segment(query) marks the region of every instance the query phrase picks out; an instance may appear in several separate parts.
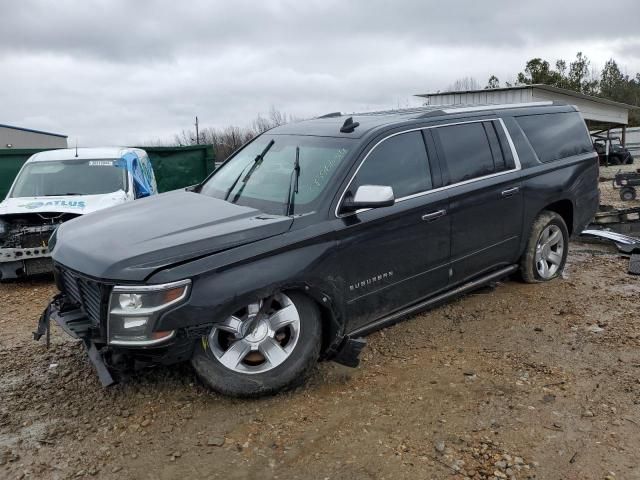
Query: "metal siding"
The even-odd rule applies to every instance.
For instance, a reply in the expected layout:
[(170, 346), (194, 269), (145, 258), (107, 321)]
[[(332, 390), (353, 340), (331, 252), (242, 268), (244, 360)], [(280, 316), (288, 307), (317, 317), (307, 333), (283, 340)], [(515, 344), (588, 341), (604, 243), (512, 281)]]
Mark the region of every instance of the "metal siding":
[(41, 148), (46, 149), (63, 148), (67, 148), (67, 139), (63, 137), (5, 127), (0, 127), (0, 149), (6, 149), (8, 144), (13, 146), (9, 148)]
[(532, 89), (528, 88), (524, 89), (518, 89), (510, 90), (500, 90), (494, 91), (489, 89), (484, 91), (474, 92), (451, 92), (440, 94), (427, 95), (426, 99), (430, 105), (480, 105), (495, 104), (518, 103), (527, 103), (533, 101)]
[(450, 92), (429, 95), (425, 97), (429, 105), (480, 105), (524, 103), (539, 101), (560, 101), (578, 107), (585, 119), (605, 123), (628, 124), (628, 109), (621, 106), (611, 105), (588, 99), (579, 98), (575, 96), (541, 89), (535, 87), (478, 91), (470, 92)]
[(560, 101), (565, 102), (571, 105), (575, 105), (580, 111), (585, 119), (600, 122), (607, 123), (628, 124), (628, 109), (612, 105), (602, 104), (597, 102), (579, 98), (572, 96), (538, 89), (534, 89), (534, 101)]

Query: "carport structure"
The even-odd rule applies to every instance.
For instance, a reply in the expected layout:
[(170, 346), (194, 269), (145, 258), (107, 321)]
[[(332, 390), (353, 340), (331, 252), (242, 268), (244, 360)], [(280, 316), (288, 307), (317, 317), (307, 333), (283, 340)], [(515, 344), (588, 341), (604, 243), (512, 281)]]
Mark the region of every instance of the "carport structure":
[(608, 139), (612, 128), (621, 128), (620, 142), (626, 145), (626, 129), (629, 122), (629, 111), (634, 110), (639, 110), (640, 106), (634, 106), (580, 93), (570, 90), (542, 84), (534, 84), (502, 88), (461, 91), (453, 91), (419, 94), (415, 96), (425, 98), (427, 105), (483, 105), (517, 103), (526, 103), (546, 101), (558, 101), (577, 106), (582, 114), (590, 131), (603, 135)]

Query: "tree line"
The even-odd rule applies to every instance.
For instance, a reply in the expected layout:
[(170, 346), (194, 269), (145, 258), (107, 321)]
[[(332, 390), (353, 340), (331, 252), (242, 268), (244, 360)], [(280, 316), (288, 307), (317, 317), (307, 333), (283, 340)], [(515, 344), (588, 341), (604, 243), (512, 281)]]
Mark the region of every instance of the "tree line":
[[(562, 59), (556, 60), (553, 66), (549, 61), (542, 58), (534, 58), (526, 62), (524, 70), (518, 73), (513, 82), (505, 82), (505, 88), (516, 85), (545, 84), (632, 105), (640, 105), (640, 72), (633, 75), (623, 73), (618, 64), (613, 58), (609, 59), (601, 70), (592, 67), (591, 62), (582, 52), (578, 52), (575, 59), (568, 63)], [(489, 79), (485, 89), (501, 88), (500, 80), (493, 74)], [(630, 125), (640, 125), (640, 114), (636, 111), (630, 111)], [(459, 80), (463, 83), (468, 83), (469, 78)]]
[(211, 127), (201, 128), (197, 134), (195, 129), (183, 130), (175, 136), (172, 144), (181, 146), (185, 145), (208, 144), (213, 145), (214, 153), (216, 161), (221, 161), (227, 158), (230, 154), (249, 141), (264, 132), (273, 128), (298, 119), (281, 111), (272, 106), (267, 116), (258, 115), (249, 126), (230, 126), (222, 128), (217, 128)]

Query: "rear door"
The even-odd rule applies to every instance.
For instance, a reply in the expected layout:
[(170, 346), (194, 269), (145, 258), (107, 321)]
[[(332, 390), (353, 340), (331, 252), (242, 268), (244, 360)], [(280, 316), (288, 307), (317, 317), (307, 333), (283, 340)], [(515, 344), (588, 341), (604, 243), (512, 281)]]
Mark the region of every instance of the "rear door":
[(441, 186), (441, 178), (437, 163), (428, 156), (422, 131), (416, 130), (393, 135), (381, 141), (367, 154), (345, 192), (345, 197), (352, 196), (360, 185), (385, 185), (393, 188), (396, 201), (394, 206), (367, 210), (345, 215), (338, 212), (342, 225), (339, 235), (338, 262), (344, 275), (347, 303), (346, 307), (350, 330), (363, 326), (389, 313), (446, 287), (448, 280), (447, 268), (449, 259), (450, 221), (447, 212), (447, 192), (434, 190)]
[(451, 284), (460, 283), (482, 273), (517, 260), (522, 229), (523, 201), (519, 161), (512, 147), (502, 122), (498, 119), (491, 119), (453, 124), (432, 129), (439, 156), (442, 160), (443, 181), (449, 193), (449, 213), (451, 217)]

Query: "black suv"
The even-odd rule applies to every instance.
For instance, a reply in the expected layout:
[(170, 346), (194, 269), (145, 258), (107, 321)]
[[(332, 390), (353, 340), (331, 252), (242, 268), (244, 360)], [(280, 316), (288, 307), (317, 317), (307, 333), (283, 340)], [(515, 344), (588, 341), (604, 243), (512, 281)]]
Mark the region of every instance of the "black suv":
[(598, 159), (581, 115), (573, 106), (548, 103), (458, 108), (428, 107), (418, 109), (345, 116), (337, 114), (278, 127), (257, 137), (234, 154), (202, 184), (78, 218), (61, 225), (50, 241), (59, 293), (40, 319), (36, 338), (45, 333), (52, 318), (69, 334), (83, 340), (105, 386), (119, 373), (142, 366), (190, 361), (201, 379), (213, 389), (226, 394), (252, 396), (271, 393), (300, 384), (319, 359), (332, 359), (355, 367), (366, 334), (426, 308), (519, 271), (525, 282), (544, 282), (559, 276), (565, 264), (570, 235), (586, 226), (598, 207)]

